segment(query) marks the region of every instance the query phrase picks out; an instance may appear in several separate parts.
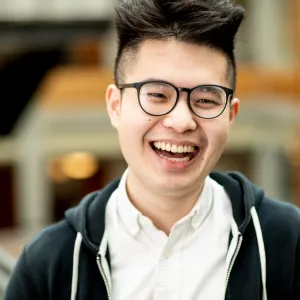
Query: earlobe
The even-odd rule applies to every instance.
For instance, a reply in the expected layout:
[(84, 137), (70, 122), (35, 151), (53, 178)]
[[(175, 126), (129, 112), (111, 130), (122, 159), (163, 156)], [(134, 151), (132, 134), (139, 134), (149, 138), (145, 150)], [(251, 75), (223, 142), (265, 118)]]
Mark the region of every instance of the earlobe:
[(111, 121), (112, 126), (117, 127), (118, 121), (120, 115), (121, 103), (121, 95), (120, 91), (117, 87), (117, 86), (112, 84), (107, 88), (106, 97), (106, 101), (107, 111)]
[(230, 111), (230, 121), (231, 123), (234, 122), (235, 119), (238, 114), (240, 105), (240, 100), (237, 98), (235, 98), (231, 100)]

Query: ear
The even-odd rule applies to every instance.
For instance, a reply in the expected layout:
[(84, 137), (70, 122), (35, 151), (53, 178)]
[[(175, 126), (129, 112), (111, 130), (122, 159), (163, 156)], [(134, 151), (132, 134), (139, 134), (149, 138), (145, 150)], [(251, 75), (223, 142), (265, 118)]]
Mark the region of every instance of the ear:
[(121, 106), (121, 93), (117, 86), (113, 84), (112, 84), (108, 86), (106, 93), (106, 101), (107, 111), (111, 121), (112, 126), (116, 128), (118, 127), (120, 114)]
[(235, 119), (238, 114), (240, 106), (240, 100), (237, 98), (235, 98), (231, 100), (230, 111), (230, 123), (233, 123)]

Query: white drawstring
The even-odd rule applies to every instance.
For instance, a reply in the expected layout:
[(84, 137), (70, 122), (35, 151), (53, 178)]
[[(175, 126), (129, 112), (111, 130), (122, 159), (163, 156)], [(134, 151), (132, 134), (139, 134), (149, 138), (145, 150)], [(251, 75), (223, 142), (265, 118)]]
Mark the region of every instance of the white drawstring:
[(78, 279), (79, 263), (80, 251), (82, 240), (82, 234), (78, 232), (77, 235), (74, 247), (73, 258), (73, 266), (72, 277), (71, 296), (71, 300), (76, 300), (77, 291), (78, 283)]
[(267, 300), (266, 281), (266, 256), (264, 243), (263, 239), (262, 232), (258, 216), (255, 207), (251, 207), (251, 214), (256, 234), (258, 244), (260, 260), (261, 268), (262, 279), (263, 289), (263, 300)]

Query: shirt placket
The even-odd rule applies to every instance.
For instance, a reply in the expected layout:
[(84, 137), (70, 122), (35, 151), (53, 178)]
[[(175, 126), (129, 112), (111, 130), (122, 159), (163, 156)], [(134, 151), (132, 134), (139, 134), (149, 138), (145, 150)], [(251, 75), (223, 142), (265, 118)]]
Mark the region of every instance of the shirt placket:
[(163, 250), (158, 264), (156, 270), (156, 286), (154, 292), (154, 300), (179, 300), (181, 291), (180, 290), (180, 276), (182, 267), (181, 264), (181, 240), (177, 237), (179, 237), (180, 232), (178, 228), (174, 228), (171, 233), (169, 238)]

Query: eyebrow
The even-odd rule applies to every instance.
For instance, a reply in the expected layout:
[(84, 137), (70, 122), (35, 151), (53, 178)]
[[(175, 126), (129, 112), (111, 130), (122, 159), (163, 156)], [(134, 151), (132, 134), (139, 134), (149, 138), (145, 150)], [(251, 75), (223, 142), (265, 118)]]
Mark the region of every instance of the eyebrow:
[[(167, 84), (170, 84), (176, 87), (181, 88), (175, 84), (175, 83), (168, 81), (164, 79), (151, 77), (148, 77), (141, 81), (158, 81), (163, 82)], [(218, 83), (201, 83), (203, 84), (198, 84), (194, 86), (194, 88), (198, 86), (207, 85), (222, 85)], [(182, 88), (184, 87), (180, 87)]]
[(146, 79), (142, 81), (160, 81), (174, 85), (176, 85), (172, 82), (168, 81), (164, 79), (159, 78), (149, 77), (150, 78), (146, 78)]

